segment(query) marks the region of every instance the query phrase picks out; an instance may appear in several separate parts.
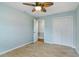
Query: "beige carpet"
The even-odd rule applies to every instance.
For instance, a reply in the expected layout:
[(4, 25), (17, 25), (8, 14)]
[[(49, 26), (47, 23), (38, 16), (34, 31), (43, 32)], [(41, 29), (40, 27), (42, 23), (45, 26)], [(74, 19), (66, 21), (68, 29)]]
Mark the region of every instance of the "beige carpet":
[(79, 56), (75, 51), (73, 48), (68, 47), (60, 45), (50, 44), (46, 44), (39, 42), (38, 42), (34, 44), (33, 43), (25, 46), (12, 51), (7, 53), (3, 55), (0, 56), (2, 57), (75, 57)]

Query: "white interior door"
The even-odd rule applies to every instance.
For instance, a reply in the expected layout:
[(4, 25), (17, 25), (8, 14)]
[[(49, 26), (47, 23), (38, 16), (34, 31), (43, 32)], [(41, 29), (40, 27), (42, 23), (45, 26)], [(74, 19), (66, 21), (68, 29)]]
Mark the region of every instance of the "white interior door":
[(53, 19), (53, 39), (54, 43), (59, 44), (61, 44), (73, 47), (73, 17), (71, 16), (68, 16), (64, 17), (58, 17)]
[(38, 38), (38, 20), (34, 19), (34, 35), (33, 33), (34, 37), (34, 42), (36, 42)]

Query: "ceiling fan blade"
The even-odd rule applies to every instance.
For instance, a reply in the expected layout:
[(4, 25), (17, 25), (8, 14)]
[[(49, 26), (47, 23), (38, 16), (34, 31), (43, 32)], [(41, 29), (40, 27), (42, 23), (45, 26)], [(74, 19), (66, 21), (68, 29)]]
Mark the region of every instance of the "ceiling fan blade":
[(37, 6), (35, 4), (25, 3), (22, 4), (24, 5), (35, 6)]
[(43, 5), (45, 7), (49, 7), (53, 5), (55, 3), (51, 2), (44, 2)]
[(36, 4), (36, 6), (41, 6), (41, 2), (35, 2)]

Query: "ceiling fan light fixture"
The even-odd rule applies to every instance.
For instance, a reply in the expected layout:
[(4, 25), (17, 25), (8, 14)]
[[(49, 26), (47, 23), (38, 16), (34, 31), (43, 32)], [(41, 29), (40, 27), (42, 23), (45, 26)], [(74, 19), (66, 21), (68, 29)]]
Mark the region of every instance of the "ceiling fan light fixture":
[(32, 3), (23, 3), (23, 5), (33, 6), (34, 8), (32, 10), (33, 13), (37, 13), (35, 12), (40, 13), (46, 13), (47, 9), (46, 11), (46, 7), (49, 7), (53, 5), (55, 3), (51, 2), (35, 2), (34, 4)]
[(41, 11), (41, 6), (36, 6), (35, 9), (37, 11)]

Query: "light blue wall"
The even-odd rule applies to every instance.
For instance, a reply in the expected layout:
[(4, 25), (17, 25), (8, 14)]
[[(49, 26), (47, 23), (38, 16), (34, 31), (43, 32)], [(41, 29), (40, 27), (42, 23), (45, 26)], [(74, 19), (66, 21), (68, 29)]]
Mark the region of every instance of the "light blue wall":
[(76, 45), (77, 52), (79, 53), (79, 5), (76, 11), (77, 21), (77, 34)]
[(58, 17), (71, 16), (73, 17), (73, 28), (74, 34), (73, 39), (74, 37), (74, 42), (73, 43), (75, 47), (75, 41), (76, 35), (75, 37), (76, 32), (74, 31), (76, 31), (75, 27), (76, 25), (75, 21), (76, 22), (75, 18), (76, 20), (76, 14), (74, 10), (72, 11), (59, 13), (57, 14), (50, 15), (43, 17), (44, 16), (40, 17), (40, 19), (44, 19), (45, 21), (45, 28), (44, 32), (45, 30), (44, 34), (44, 38), (46, 42), (54, 43), (53, 42), (53, 31), (52, 33), (53, 29), (53, 26), (52, 28), (53, 25), (52, 26), (53, 21), (54, 18)]
[(26, 43), (29, 42), (33, 41), (32, 35), (33, 33), (33, 19), (35, 18), (30, 15), (22, 12), (10, 7), (5, 5), (2, 3), (0, 3), (0, 52), (2, 52), (12, 48), (14, 48), (21, 45)]

